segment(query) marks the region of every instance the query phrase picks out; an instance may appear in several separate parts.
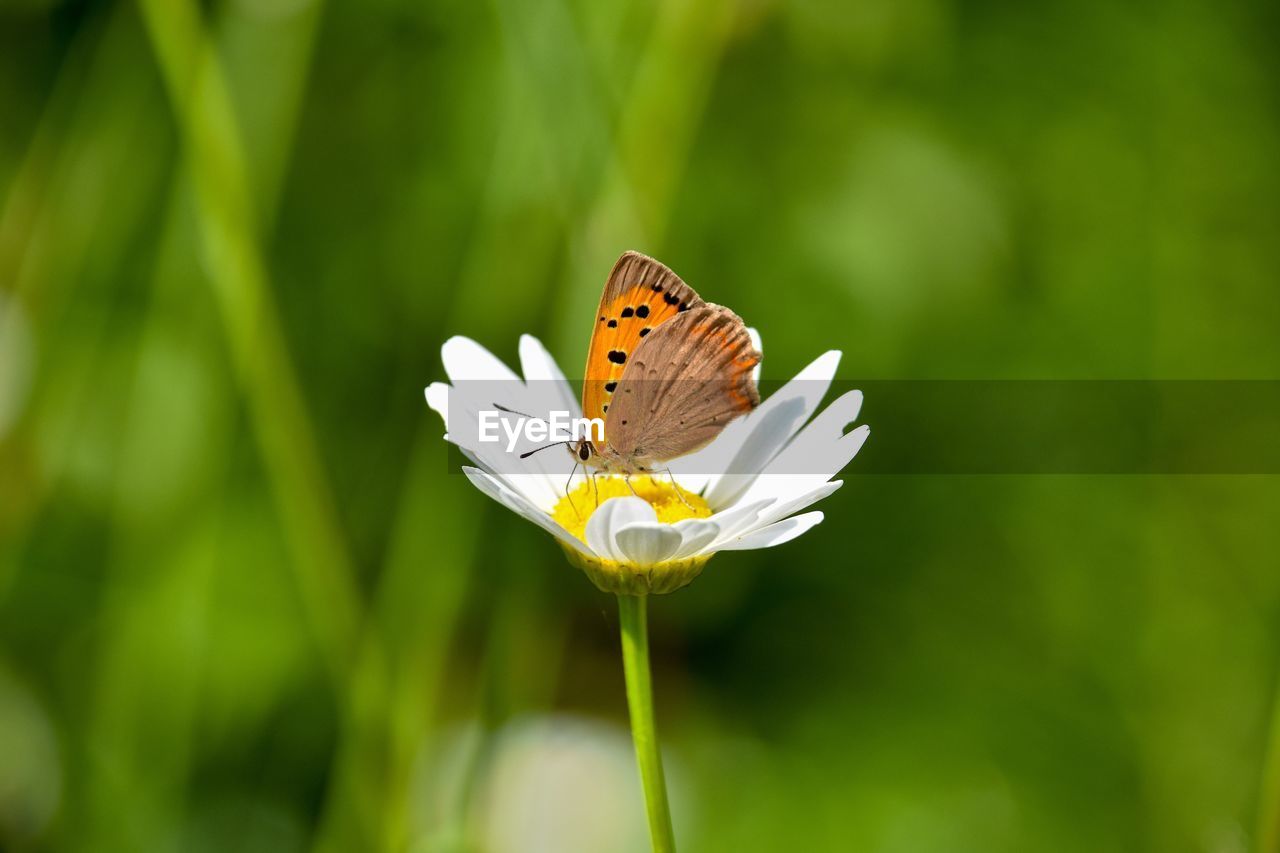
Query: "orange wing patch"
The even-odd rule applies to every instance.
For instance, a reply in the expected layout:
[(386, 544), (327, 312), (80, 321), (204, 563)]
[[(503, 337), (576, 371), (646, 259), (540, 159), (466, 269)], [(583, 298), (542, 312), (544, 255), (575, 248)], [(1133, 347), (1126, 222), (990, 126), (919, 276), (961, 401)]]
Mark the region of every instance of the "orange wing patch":
[(682, 312), (704, 304), (700, 297), (672, 271), (659, 262), (638, 253), (628, 251), (619, 258), (608, 278), (596, 316), (584, 374), (582, 409), (587, 418), (604, 418), (612, 395), (627, 363), (642, 340), (653, 330)]

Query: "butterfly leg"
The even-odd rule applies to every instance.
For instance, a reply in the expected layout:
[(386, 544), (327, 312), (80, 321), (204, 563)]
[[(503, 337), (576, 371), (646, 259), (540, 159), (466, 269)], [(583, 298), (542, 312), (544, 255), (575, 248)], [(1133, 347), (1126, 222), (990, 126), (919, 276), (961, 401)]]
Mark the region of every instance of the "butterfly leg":
[(570, 488), (579, 463), (575, 460), (574, 466), (572, 468), (568, 479), (564, 487), (566, 499), (569, 501), (576, 515), (581, 519), (581, 514), (577, 509), (570, 492)]
[(624, 475), (624, 481), (627, 486), (631, 492), (634, 496), (639, 497), (639, 496), (631, 481), (630, 473)]
[(665, 471), (670, 478), (671, 484), (677, 495), (686, 508), (691, 509), (695, 509), (684, 496), (683, 490), (678, 486), (673, 473), (669, 466)]
[(600, 504), (599, 497), (597, 476), (595, 470), (590, 473), (593, 489), (593, 493), (595, 502), (595, 506), (598, 510)]

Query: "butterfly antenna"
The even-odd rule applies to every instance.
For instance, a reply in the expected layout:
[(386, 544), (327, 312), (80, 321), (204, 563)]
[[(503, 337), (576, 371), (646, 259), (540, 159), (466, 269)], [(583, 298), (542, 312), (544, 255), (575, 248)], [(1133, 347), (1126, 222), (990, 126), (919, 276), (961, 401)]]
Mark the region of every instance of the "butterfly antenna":
[(543, 450), (553, 447), (571, 444), (569, 441), (562, 441), (548, 444), (520, 454), (519, 459), (525, 459)]
[(506, 413), (513, 414), (533, 420), (533, 416), (527, 414), (510, 408), (495, 402), (491, 404), (498, 410)]

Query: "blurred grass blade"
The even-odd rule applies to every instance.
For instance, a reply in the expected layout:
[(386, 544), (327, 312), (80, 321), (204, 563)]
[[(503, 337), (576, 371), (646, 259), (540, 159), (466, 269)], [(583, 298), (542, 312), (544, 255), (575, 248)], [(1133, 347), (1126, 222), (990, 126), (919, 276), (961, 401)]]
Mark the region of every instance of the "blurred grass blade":
[(255, 236), (257, 232), (243, 154), (227, 89), (214, 48), (204, 33), (198, 6), (186, 0), (144, 0), (141, 6), (177, 118), (194, 183), (205, 258), (218, 300), (232, 356), (249, 403), (250, 414), (275, 491), (305, 606), (323, 654), (333, 673), (341, 679), (351, 665), (361, 613), (359, 593), (301, 393), (290, 360), (271, 296), (267, 271)]

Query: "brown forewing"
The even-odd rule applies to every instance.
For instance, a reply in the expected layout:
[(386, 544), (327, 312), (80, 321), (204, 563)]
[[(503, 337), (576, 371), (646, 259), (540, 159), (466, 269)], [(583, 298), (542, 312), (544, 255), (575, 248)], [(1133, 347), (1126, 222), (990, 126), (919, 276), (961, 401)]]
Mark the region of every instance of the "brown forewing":
[(748, 412), (760, 402), (752, 372), (760, 358), (741, 319), (727, 308), (709, 303), (682, 313), (662, 325), (644, 339), (622, 373), (605, 421), (605, 435), (611, 447), (625, 459), (641, 458), (664, 461), (693, 452), (713, 440), (732, 419)]

